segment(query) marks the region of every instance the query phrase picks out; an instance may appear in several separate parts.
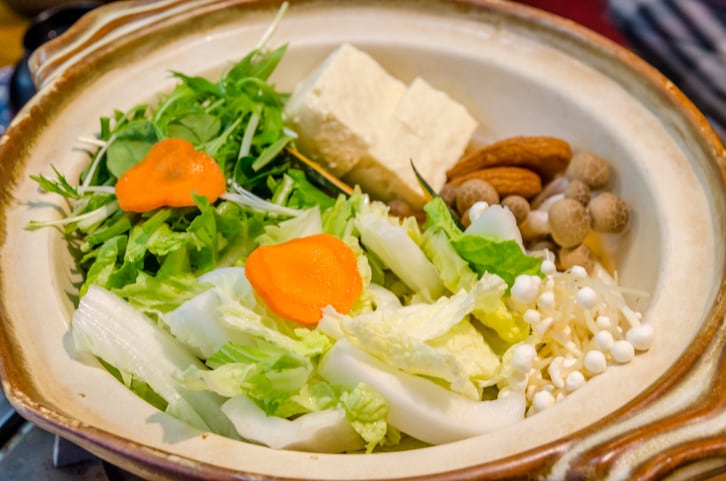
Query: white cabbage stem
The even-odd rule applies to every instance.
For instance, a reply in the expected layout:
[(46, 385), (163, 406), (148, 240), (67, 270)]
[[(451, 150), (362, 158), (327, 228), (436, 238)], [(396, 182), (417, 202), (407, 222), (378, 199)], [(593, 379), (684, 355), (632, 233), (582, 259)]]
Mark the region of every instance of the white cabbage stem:
[(525, 397), (523, 392), (511, 391), (499, 399), (490, 401), (474, 401), (452, 392), (429, 380), (399, 371), (356, 348), (346, 340), (339, 340), (324, 357), (319, 366), (319, 373), (329, 382), (351, 388), (362, 382), (377, 390), (389, 403), (388, 422), (401, 431), (430, 444), (440, 444), (460, 440), (499, 429), (515, 423), (524, 417)]

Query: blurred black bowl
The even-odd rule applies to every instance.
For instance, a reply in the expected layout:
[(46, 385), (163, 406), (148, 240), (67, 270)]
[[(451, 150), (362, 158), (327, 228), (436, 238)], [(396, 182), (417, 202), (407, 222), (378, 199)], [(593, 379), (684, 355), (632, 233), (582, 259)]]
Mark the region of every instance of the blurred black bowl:
[[(29, 8), (34, 4), (61, 4), (42, 11), (33, 18), (23, 37), (23, 47), (24, 53), (21, 59), (16, 65), (10, 80), (9, 91), (9, 109), (11, 117), (15, 115), (36, 92), (28, 66), (28, 60), (33, 51), (46, 42), (62, 34), (80, 18), (91, 10), (100, 6), (103, 2), (89, 1), (83, 2), (16, 2)], [(14, 8), (13, 2), (7, 2)]]
[(78, 0), (1, 0), (7, 5), (16, 12), (27, 17), (32, 17), (46, 10), (65, 6), (71, 4), (78, 3)]

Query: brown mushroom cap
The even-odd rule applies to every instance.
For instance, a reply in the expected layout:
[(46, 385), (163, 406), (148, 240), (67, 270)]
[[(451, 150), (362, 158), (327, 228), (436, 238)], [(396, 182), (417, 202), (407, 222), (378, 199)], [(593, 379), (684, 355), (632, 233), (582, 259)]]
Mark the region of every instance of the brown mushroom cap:
[(440, 189), (439, 195), (442, 199), (448, 206), (453, 207), (456, 200), (457, 191), (457, 187), (453, 184), (447, 183)]
[(490, 205), (499, 203), (499, 195), (496, 190), (489, 182), (477, 178), (469, 179), (457, 186), (456, 193), (456, 208), (461, 215), (465, 212), (476, 202), (481, 201), (487, 202)]
[(590, 248), (584, 244), (580, 244), (572, 248), (563, 248), (559, 250), (558, 257), (560, 267), (565, 270), (577, 265), (584, 267), (588, 272), (592, 272), (595, 262), (595, 258)]
[(586, 206), (590, 199), (590, 188), (582, 181), (577, 179), (573, 179), (568, 185), (564, 193), (564, 197), (576, 200)]
[(548, 221), (550, 226), (552, 239), (560, 246), (567, 248), (574, 247), (581, 243), (585, 238), (590, 230), (590, 221), (588, 210), (580, 203), (574, 199), (562, 198), (553, 204), (548, 211)]
[(596, 154), (586, 151), (582, 151), (576, 153), (572, 158), (565, 173), (570, 180), (579, 180), (586, 184), (590, 189), (595, 190), (603, 188), (608, 184), (610, 176), (608, 162)]
[(507, 207), (515, 217), (517, 224), (521, 224), (526, 221), (530, 210), (530, 204), (524, 197), (517, 195), (510, 195), (501, 200), (501, 205)]
[(605, 233), (620, 233), (624, 231), (629, 221), (629, 211), (624, 201), (616, 195), (610, 192), (603, 192), (592, 199), (588, 205), (588, 210), (592, 220), (592, 227), (594, 231)]
[(408, 203), (401, 199), (393, 199), (388, 202), (389, 210), (390, 215), (399, 217), (404, 218), (413, 215), (413, 211)]
[(460, 214), (460, 220), (461, 224), (465, 227), (469, 227), (471, 224), (470, 209), (467, 209), (464, 213)]

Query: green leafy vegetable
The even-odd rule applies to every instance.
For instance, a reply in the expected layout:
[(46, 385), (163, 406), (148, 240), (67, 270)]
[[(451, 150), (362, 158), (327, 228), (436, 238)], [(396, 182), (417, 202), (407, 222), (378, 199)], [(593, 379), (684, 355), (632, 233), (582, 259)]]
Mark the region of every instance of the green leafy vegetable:
[(31, 179), (35, 180), (44, 191), (55, 193), (67, 198), (76, 199), (80, 197), (77, 188), (71, 185), (63, 175), (57, 169), (53, 164), (51, 166), (56, 176), (55, 180), (50, 179), (40, 175), (31, 176)]
[(280, 193), (279, 207), (288, 215), (298, 208), (331, 205), (335, 202), (310, 183), (302, 172), (290, 169), (289, 157), (282, 152), (294, 136), (283, 124), (282, 111), (286, 95), (278, 91), (267, 80), (284, 56), (286, 45), (273, 50), (255, 49), (229, 69), (215, 82), (201, 77), (172, 73), (179, 83), (153, 107), (148, 104), (138, 105), (125, 112), (115, 111), (112, 116), (101, 119), (98, 139), (88, 141), (100, 147), (82, 174), (77, 188), (54, 167), (55, 178), (40, 175), (32, 177), (44, 190), (58, 194), (69, 200), (72, 210), (64, 219), (32, 222), (27, 227), (32, 229), (56, 225), (62, 227), (70, 243), (77, 247), (79, 266), (84, 276), (81, 296), (92, 283), (122, 292), (123, 287), (158, 277), (157, 283), (163, 283), (166, 277), (186, 274), (198, 276), (221, 265), (240, 265), (256, 244), (255, 239), (267, 225), (276, 222), (275, 218), (267, 214), (269, 205), (255, 204), (262, 209), (253, 212), (232, 193), (229, 201), (222, 200), (211, 206), (203, 197), (196, 198), (197, 208), (165, 208), (143, 215), (120, 212), (113, 195), (113, 186), (118, 178), (143, 159), (154, 143), (169, 137), (179, 137), (189, 140), (196, 148), (213, 156), (237, 189), (258, 193), (266, 199)]
[(388, 412), (388, 404), (382, 395), (364, 383), (360, 383), (350, 391), (343, 392), (339, 398), (353, 427), (366, 442), (366, 450), (371, 453), (376, 446), (386, 444), (386, 439), (389, 428), (386, 419)]
[(246, 346), (229, 343), (207, 360), (207, 365), (214, 370), (204, 374), (212, 385), (225, 386), (223, 394), (228, 397), (240, 394), (244, 394), (257, 401), (268, 415), (274, 415), (285, 418), (305, 412), (301, 407), (290, 405), (289, 398), (306, 384), (313, 369), (311, 359), (268, 341), (258, 340), (256, 346)]
[(375, 310), (351, 316), (326, 310), (320, 327), (323, 331), (334, 337), (340, 337), (335, 333), (340, 333), (355, 346), (395, 367), (410, 373), (439, 379), (449, 385), (450, 389), (472, 399), (479, 399), (481, 393), (475, 382), (491, 378), (495, 373), (499, 364), (498, 358), (488, 346), (479, 332), (470, 325), (468, 317), (477, 305), (490, 298), (501, 299), (504, 293), (504, 282), (496, 276), (486, 275), (469, 291), (461, 291), (450, 297), (441, 297), (429, 304), (420, 302), (408, 305), (378, 305)]
[(360, 233), (361, 242), (367, 250), (372, 251), (384, 264), (388, 268), (415, 293), (429, 300), (438, 298), (444, 291), (444, 286), (435, 268), (405, 229), (394, 220), (378, 213), (369, 212), (357, 216), (355, 225)]
[(114, 141), (110, 143), (106, 152), (107, 157), (106, 165), (110, 174), (117, 178), (121, 177), (125, 172), (143, 159), (154, 144), (160, 139), (157, 135), (157, 130), (152, 122), (144, 119), (138, 119), (125, 124), (116, 131), (116, 137)]
[(438, 230), (445, 233), (456, 251), (471, 267), (477, 274), (481, 275), (487, 272), (495, 274), (504, 279), (510, 288), (513, 284), (518, 275), (525, 274), (541, 276), (541, 259), (526, 255), (515, 241), (509, 240), (502, 240), (488, 236), (464, 233), (456, 225), (447, 207), (440, 198), (435, 198), (424, 206), (427, 216), (425, 229)]

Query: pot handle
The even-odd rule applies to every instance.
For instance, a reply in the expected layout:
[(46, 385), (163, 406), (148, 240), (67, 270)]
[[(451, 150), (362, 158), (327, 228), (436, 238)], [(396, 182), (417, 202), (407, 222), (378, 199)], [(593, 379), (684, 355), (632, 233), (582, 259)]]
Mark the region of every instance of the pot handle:
[(633, 481), (649, 481), (666, 478), (689, 466), (696, 467), (704, 478), (724, 472), (724, 460), (726, 456), (726, 323), (722, 312), (709, 327), (710, 335), (705, 336), (683, 355), (681, 364), (668, 374), (670, 378), (642, 396), (628, 411), (604, 420), (602, 429), (570, 443), (557, 461), (551, 473), (565, 471), (567, 479), (588, 479), (593, 476), (599, 479), (612, 479), (622, 475)]
[(124, 42), (134, 33), (159, 24), (185, 12), (198, 9), (202, 6), (214, 3), (215, 0), (190, 1), (186, 0), (160, 0), (152, 2), (145, 0), (126, 0), (128, 1), (107, 3), (88, 12), (62, 34), (38, 47), (30, 56), (28, 64), (32, 80), (38, 91), (66, 72), (73, 69), (74, 65), (81, 59), (89, 59), (101, 53), (109, 46)]

